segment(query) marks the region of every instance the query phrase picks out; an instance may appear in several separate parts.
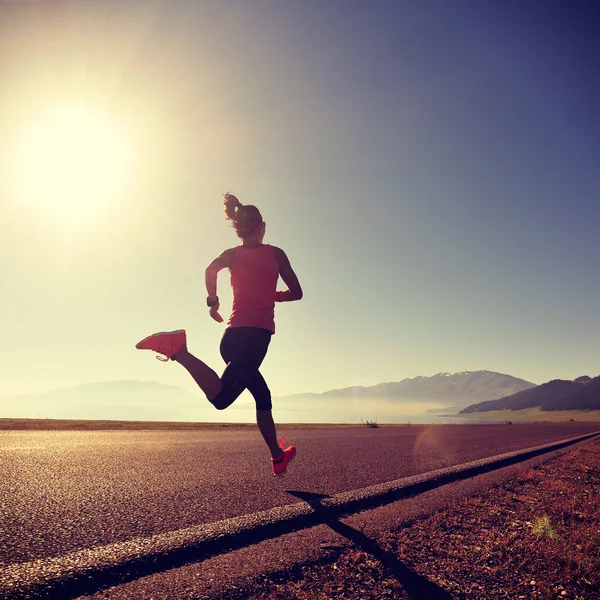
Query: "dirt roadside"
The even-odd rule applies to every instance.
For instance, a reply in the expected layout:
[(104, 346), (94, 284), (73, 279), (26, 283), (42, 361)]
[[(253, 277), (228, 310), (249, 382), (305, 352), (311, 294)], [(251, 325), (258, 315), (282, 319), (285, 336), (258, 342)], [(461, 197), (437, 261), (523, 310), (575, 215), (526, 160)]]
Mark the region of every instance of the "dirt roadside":
[(426, 518), (415, 520), (396, 530), (381, 533), (376, 539), (356, 539), (355, 547), (332, 555), (318, 564), (304, 565), (220, 597), (226, 599), (249, 598), (253, 600), (289, 600), (393, 598), (436, 599), (551, 599), (600, 600), (600, 440), (595, 439), (544, 463), (518, 471), (515, 477), (483, 492), (458, 501)]
[[(0, 431), (101, 431), (105, 430), (128, 431), (195, 431), (229, 429), (256, 429), (256, 423), (184, 422), (150, 421), (85, 420), (53, 419), (22, 419), (0, 418)], [(363, 428), (363, 424), (293, 423), (286, 423), (278, 425), (282, 429), (334, 429)], [(406, 427), (406, 424), (392, 425), (386, 425), (382, 427)]]

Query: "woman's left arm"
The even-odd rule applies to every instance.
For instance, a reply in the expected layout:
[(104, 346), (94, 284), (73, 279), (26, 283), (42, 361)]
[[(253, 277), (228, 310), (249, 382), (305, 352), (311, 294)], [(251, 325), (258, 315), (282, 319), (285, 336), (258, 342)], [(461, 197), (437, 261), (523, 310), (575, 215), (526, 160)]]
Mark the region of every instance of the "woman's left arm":
[(284, 291), (277, 291), (275, 295), (275, 301), (279, 302), (300, 300), (303, 296), (303, 292), (295, 272), (292, 268), (289, 260), (284, 251), (279, 248), (275, 248), (276, 259), (279, 265), (279, 273), (284, 282), (288, 285), (288, 290)]

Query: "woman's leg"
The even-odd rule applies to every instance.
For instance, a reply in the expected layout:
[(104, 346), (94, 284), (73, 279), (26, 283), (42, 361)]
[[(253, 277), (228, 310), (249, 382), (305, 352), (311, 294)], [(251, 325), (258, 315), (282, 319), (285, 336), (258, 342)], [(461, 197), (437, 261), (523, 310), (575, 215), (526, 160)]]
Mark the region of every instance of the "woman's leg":
[[(252, 381), (260, 366), (266, 354), (270, 340), (270, 332), (256, 328), (244, 327), (246, 328), (233, 328), (226, 331), (223, 337), (220, 347), (221, 356), (227, 365), (221, 377), (223, 388), (220, 394), (211, 401), (217, 409), (223, 410), (232, 404), (248, 386), (248, 382)], [(270, 399), (270, 393), (263, 380), (264, 387)]]
[(281, 456), (282, 450), (277, 440), (276, 429), (271, 410), (262, 410), (256, 409), (256, 415), (257, 425), (262, 436), (269, 449), (272, 458), (277, 458)]
[(174, 360), (184, 366), (205, 394), (209, 401), (213, 401), (220, 393), (223, 389), (223, 385), (217, 373), (200, 360), (190, 353), (184, 345), (173, 357)]
[(259, 430), (273, 458), (278, 458), (282, 451), (277, 441), (276, 428), (272, 415), (270, 390), (258, 369), (267, 351), (269, 339), (258, 333), (256, 343), (251, 343), (255, 332), (230, 332), (226, 332), (221, 345), (221, 354), (228, 364), (221, 378), (208, 366), (188, 351), (184, 345), (172, 359), (184, 366), (205, 394), (210, 402), (219, 410), (223, 410), (232, 404), (247, 387), (257, 403), (256, 418)]
[(184, 366), (205, 394), (208, 400), (219, 410), (223, 410), (232, 404), (246, 388), (246, 373), (251, 373), (257, 370), (256, 366), (243, 360), (233, 360), (228, 363), (221, 377), (207, 365), (192, 354), (184, 346), (172, 359)]
[[(182, 356), (183, 360), (179, 361), (179, 353), (173, 358), (183, 364), (206, 394), (210, 402), (219, 410), (224, 410), (234, 402), (247, 387), (247, 382), (253, 379), (266, 354), (270, 340), (271, 335), (268, 331), (255, 328), (228, 328), (223, 335), (220, 347), (221, 356), (227, 365), (220, 379), (207, 365), (186, 351)], [(262, 379), (269, 401), (270, 408), (270, 393)]]
[(246, 382), (247, 388), (254, 397), (256, 404), (256, 418), (258, 427), (261, 434), (270, 451), (272, 458), (278, 458), (282, 451), (277, 440), (276, 427), (273, 419), (271, 407), (271, 396), (270, 391), (261, 373), (257, 370), (256, 372), (248, 377)]
[(248, 330), (231, 331), (223, 340), (221, 347), (222, 358), (228, 363), (222, 378), (224, 386), (227, 390), (217, 400), (222, 401), (227, 397), (226, 402), (231, 403), (241, 394), (244, 389), (248, 389), (256, 401), (256, 419), (259, 430), (273, 458), (278, 458), (282, 451), (277, 440), (276, 429), (271, 410), (271, 396), (270, 391), (262, 375), (258, 370), (266, 354), (271, 336), (260, 330)]

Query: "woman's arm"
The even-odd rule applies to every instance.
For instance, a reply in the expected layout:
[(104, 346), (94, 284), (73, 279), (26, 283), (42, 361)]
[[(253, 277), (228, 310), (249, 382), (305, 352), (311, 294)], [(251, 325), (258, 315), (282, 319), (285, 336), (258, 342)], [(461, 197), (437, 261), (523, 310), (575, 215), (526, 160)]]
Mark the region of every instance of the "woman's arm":
[(303, 297), (303, 292), (298, 279), (285, 252), (279, 248), (275, 248), (275, 252), (279, 267), (279, 273), (285, 283), (288, 287), (288, 290), (284, 291), (277, 291), (275, 297), (275, 302), (283, 302), (299, 300)]
[(217, 293), (217, 278), (219, 271), (225, 268), (231, 268), (235, 252), (233, 248), (226, 250), (209, 264), (205, 271), (205, 281), (207, 292), (207, 303), (210, 307), (210, 316), (218, 322), (224, 321), (218, 312), (219, 304)]

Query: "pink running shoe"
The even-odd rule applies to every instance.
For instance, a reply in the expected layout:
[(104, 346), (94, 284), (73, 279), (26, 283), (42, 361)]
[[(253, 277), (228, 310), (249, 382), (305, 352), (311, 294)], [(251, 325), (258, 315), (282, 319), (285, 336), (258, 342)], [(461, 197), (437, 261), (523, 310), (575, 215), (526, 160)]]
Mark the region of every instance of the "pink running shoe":
[[(147, 349), (159, 353), (156, 358), (162, 362), (166, 362), (170, 359), (184, 346), (186, 346), (186, 333), (184, 329), (175, 331), (156, 333), (149, 336), (136, 344), (136, 348), (141, 349)], [(164, 355), (165, 358), (159, 355)]]
[(272, 469), (275, 476), (281, 477), (285, 475), (287, 467), (291, 461), (296, 457), (296, 450), (295, 446), (290, 446), (284, 449), (286, 440), (284, 437), (280, 437), (278, 440), (282, 452), (279, 458), (275, 459), (271, 458), (272, 464)]

